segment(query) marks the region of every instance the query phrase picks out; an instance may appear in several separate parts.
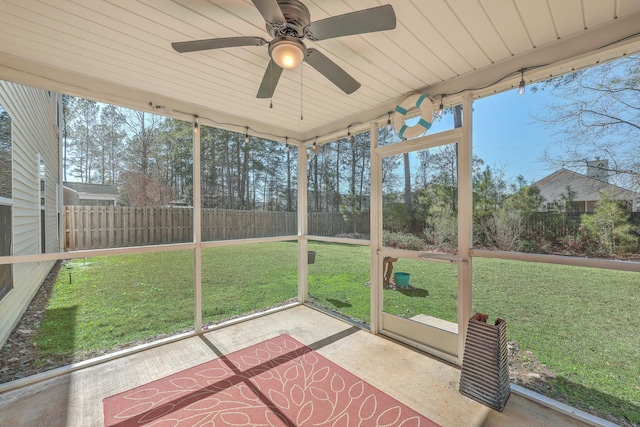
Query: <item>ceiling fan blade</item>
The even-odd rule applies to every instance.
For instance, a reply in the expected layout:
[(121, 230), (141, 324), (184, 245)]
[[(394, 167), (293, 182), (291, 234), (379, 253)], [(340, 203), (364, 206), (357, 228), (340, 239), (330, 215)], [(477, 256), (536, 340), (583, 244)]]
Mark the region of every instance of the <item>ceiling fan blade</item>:
[(283, 69), (276, 64), (272, 59), (270, 61), (266, 69), (259, 89), (257, 94), (257, 98), (271, 98), (275, 91), (277, 84), (282, 73)]
[(274, 24), (286, 24), (286, 20), (283, 14), (281, 9), (276, 0), (252, 0), (253, 3), (265, 20), (266, 22)]
[(206, 50), (232, 47), (255, 46), (261, 46), (267, 44), (266, 40), (260, 37), (253, 37), (247, 36), (245, 37), (239, 37), (219, 38), (180, 42), (176, 42), (172, 43), (173, 49), (180, 53), (199, 51)]
[(308, 49), (305, 61), (323, 75), (347, 94), (350, 94), (356, 91), (361, 85), (345, 71), (330, 59), (319, 51), (312, 48)]
[(316, 41), (351, 35), (381, 31), (390, 30), (396, 28), (396, 17), (392, 5), (381, 6), (336, 16), (313, 22), (305, 28), (305, 35), (308, 39)]

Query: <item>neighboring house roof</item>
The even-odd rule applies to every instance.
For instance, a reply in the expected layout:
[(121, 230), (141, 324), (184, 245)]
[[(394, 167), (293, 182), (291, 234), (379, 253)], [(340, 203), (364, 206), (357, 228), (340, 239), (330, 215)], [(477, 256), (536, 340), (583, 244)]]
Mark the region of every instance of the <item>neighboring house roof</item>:
[(542, 196), (549, 202), (551, 202), (567, 192), (567, 187), (570, 187), (575, 192), (574, 201), (590, 201), (599, 200), (599, 192), (604, 191), (615, 199), (622, 200), (632, 200), (640, 198), (640, 193), (635, 192), (595, 178), (563, 168), (532, 184), (540, 189)]
[(64, 186), (73, 190), (79, 193), (87, 193), (97, 195), (114, 196), (118, 196), (118, 191), (116, 186), (110, 185), (96, 184), (92, 184), (72, 182), (63, 182)]

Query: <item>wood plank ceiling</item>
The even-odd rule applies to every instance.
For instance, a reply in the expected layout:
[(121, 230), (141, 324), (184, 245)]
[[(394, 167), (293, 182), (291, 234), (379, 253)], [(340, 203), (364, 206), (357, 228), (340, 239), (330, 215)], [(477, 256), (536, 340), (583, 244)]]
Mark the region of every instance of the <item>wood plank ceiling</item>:
[(367, 110), (385, 110), (407, 94), (428, 89), (538, 49), (612, 23), (624, 17), (640, 24), (640, 0), (304, 0), (313, 21), (387, 3), (392, 4), (397, 17), (397, 28), (390, 31), (305, 43), (323, 52), (361, 83), (362, 88), (347, 96), (307, 64), (295, 70), (285, 70), (272, 100), (255, 98), (269, 57), (266, 47), (233, 48), (178, 55), (170, 46), (170, 42), (247, 35), (269, 38), (262, 17), (249, 0), (0, 0), (0, 78), (35, 83), (52, 90), (65, 89), (69, 93), (135, 105), (134, 100), (155, 103), (237, 125), (268, 131), (298, 139), (320, 131), (334, 130)]

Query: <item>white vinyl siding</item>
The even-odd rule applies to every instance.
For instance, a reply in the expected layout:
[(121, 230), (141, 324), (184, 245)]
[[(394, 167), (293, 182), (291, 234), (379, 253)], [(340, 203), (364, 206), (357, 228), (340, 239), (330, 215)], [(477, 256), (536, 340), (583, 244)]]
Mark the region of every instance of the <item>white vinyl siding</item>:
[[(57, 105), (57, 96), (49, 96), (46, 91), (0, 80), (0, 103), (12, 118), (13, 182), (12, 202), (13, 208), (13, 255), (39, 254), (41, 250), (40, 245), (40, 171), (39, 158), (42, 158), (47, 166), (45, 181), (45, 202), (46, 216), (45, 220), (47, 252), (55, 252), (59, 250), (57, 225), (56, 186), (59, 182), (59, 134), (56, 111)], [(14, 264), (14, 288), (0, 302), (0, 345), (4, 343), (54, 263), (52, 262)]]
[[(2, 105), (0, 103), (0, 215), (0, 256), (7, 256), (12, 255), (12, 241), (13, 237), (12, 214), (12, 143), (11, 118)], [(9, 292), (13, 289), (13, 265), (0, 265), (0, 301)]]

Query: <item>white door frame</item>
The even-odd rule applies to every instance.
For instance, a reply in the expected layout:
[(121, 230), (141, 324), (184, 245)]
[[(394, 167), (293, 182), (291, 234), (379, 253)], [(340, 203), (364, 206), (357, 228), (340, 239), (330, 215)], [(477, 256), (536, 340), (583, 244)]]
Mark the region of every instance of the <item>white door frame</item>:
[[(463, 127), (389, 145), (379, 147), (377, 137), (378, 131), (376, 123), (371, 125), (371, 300), (371, 331), (389, 336), (453, 363), (461, 364), (468, 320), (471, 316), (472, 304), (472, 269), (470, 253), (472, 245), (472, 100), (470, 93), (463, 96)], [(393, 155), (446, 145), (458, 143), (458, 255), (447, 255), (397, 250), (382, 247), (382, 158)], [(388, 314), (383, 312), (382, 261), (383, 256), (396, 256), (438, 262), (449, 262), (458, 264), (458, 334)]]

